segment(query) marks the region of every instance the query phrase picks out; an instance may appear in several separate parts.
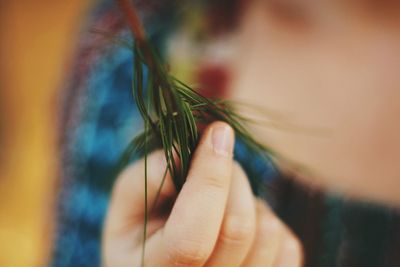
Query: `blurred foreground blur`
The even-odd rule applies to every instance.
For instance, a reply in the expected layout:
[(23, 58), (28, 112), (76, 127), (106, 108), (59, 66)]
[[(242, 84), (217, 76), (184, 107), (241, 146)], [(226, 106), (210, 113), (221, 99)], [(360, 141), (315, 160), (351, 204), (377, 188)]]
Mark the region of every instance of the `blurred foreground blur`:
[(71, 0), (73, 1), (0, 1), (0, 142), (1, 147), (0, 160), (0, 266), (5, 267), (43, 266), (47, 256), (51, 230), (53, 226), (50, 217), (50, 212), (54, 204), (53, 199), (56, 182), (57, 161), (55, 156), (57, 123), (55, 118), (57, 109), (56, 91), (60, 84), (61, 75), (67, 62), (67, 57), (72, 51), (72, 44), (76, 35), (82, 14), (87, 4), (86, 1)]

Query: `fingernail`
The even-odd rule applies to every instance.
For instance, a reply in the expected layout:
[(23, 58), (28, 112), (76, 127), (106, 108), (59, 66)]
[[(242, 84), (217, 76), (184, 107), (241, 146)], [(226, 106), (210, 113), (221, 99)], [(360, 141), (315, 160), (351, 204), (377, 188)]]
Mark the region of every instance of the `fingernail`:
[(234, 141), (234, 137), (232, 129), (228, 125), (224, 124), (218, 124), (211, 129), (212, 133), (212, 143), (214, 151), (219, 154), (226, 156), (231, 156), (233, 152)]

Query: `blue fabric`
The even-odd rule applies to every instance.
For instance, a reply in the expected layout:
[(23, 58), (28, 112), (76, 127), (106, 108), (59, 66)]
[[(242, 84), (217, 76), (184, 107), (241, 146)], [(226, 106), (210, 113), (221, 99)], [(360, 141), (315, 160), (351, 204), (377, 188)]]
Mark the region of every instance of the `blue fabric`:
[(91, 69), (85, 93), (80, 100), (81, 111), (77, 128), (70, 134), (64, 155), (63, 164), (65, 164), (59, 211), (59, 223), (57, 233), (54, 260), (51, 266), (75, 266), (98, 266), (100, 259), (99, 253), (102, 223), (106, 211), (110, 187), (111, 171), (123, 150), (133, 136), (141, 127), (141, 120), (135, 120), (138, 116), (130, 91), (132, 65), (132, 53), (126, 49), (117, 47)]

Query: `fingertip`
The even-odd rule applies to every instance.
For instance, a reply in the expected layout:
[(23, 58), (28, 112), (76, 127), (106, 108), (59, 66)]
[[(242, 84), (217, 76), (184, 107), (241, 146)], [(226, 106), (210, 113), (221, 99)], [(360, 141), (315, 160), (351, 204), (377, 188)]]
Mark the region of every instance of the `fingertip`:
[[(140, 206), (144, 199), (144, 188), (146, 182), (148, 196), (148, 200), (151, 202), (159, 190), (160, 195), (167, 196), (172, 196), (175, 192), (169, 173), (167, 171), (167, 165), (165, 156), (162, 150), (157, 150), (147, 155), (147, 167), (144, 163), (144, 158), (126, 167), (117, 178), (113, 186), (112, 192), (111, 205), (122, 206), (126, 206), (126, 212), (131, 213), (134, 211), (141, 211)], [(147, 180), (144, 179), (145, 173), (147, 173)], [(132, 209), (132, 205), (136, 205), (134, 209)]]
[(210, 124), (205, 130), (197, 148), (191, 163), (191, 167), (186, 181), (190, 181), (193, 177), (198, 178), (202, 177), (202, 179), (194, 179), (199, 181), (203, 184), (209, 182), (214, 185), (219, 185), (224, 188), (228, 188), (229, 186), (232, 173), (234, 140), (234, 131), (227, 123), (219, 121)]
[[(144, 167), (145, 167), (144, 163), (144, 159), (140, 159), (132, 164), (128, 165), (119, 175), (117, 179), (116, 184), (117, 191), (124, 191), (129, 188), (130, 191), (132, 188), (131, 184), (135, 183), (136, 177), (139, 176), (143, 177), (145, 172)], [(162, 176), (167, 166), (165, 156), (162, 150), (157, 150), (147, 155), (147, 168), (148, 176), (150, 181), (159, 180)]]
[(231, 126), (224, 122), (220, 121), (216, 121), (207, 126), (199, 143), (198, 151), (204, 150), (205, 146), (208, 150), (212, 150), (217, 155), (228, 157), (231, 157), (233, 153), (234, 141), (234, 132)]

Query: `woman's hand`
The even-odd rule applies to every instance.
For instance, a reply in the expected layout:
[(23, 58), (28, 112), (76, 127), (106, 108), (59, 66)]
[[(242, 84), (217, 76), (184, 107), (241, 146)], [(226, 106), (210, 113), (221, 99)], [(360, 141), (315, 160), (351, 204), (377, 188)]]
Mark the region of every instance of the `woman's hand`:
[[(245, 174), (239, 166), (233, 162), (232, 156), (234, 137), (232, 129), (224, 123), (216, 122), (206, 129), (195, 153), (187, 179), (180, 193), (176, 194), (171, 178), (167, 176), (158, 201), (149, 215), (145, 255), (145, 266), (214, 266), (218, 267), (253, 266), (299, 267), (302, 263), (302, 255), (300, 243), (290, 230), (282, 223), (264, 203), (254, 197)], [(114, 189), (104, 230), (103, 243), (103, 265), (107, 267), (128, 267), (141, 265), (144, 218), (144, 162), (138, 162), (125, 170), (118, 179)], [(156, 152), (148, 156), (148, 202), (151, 209), (157, 194), (166, 166), (162, 152)]]

